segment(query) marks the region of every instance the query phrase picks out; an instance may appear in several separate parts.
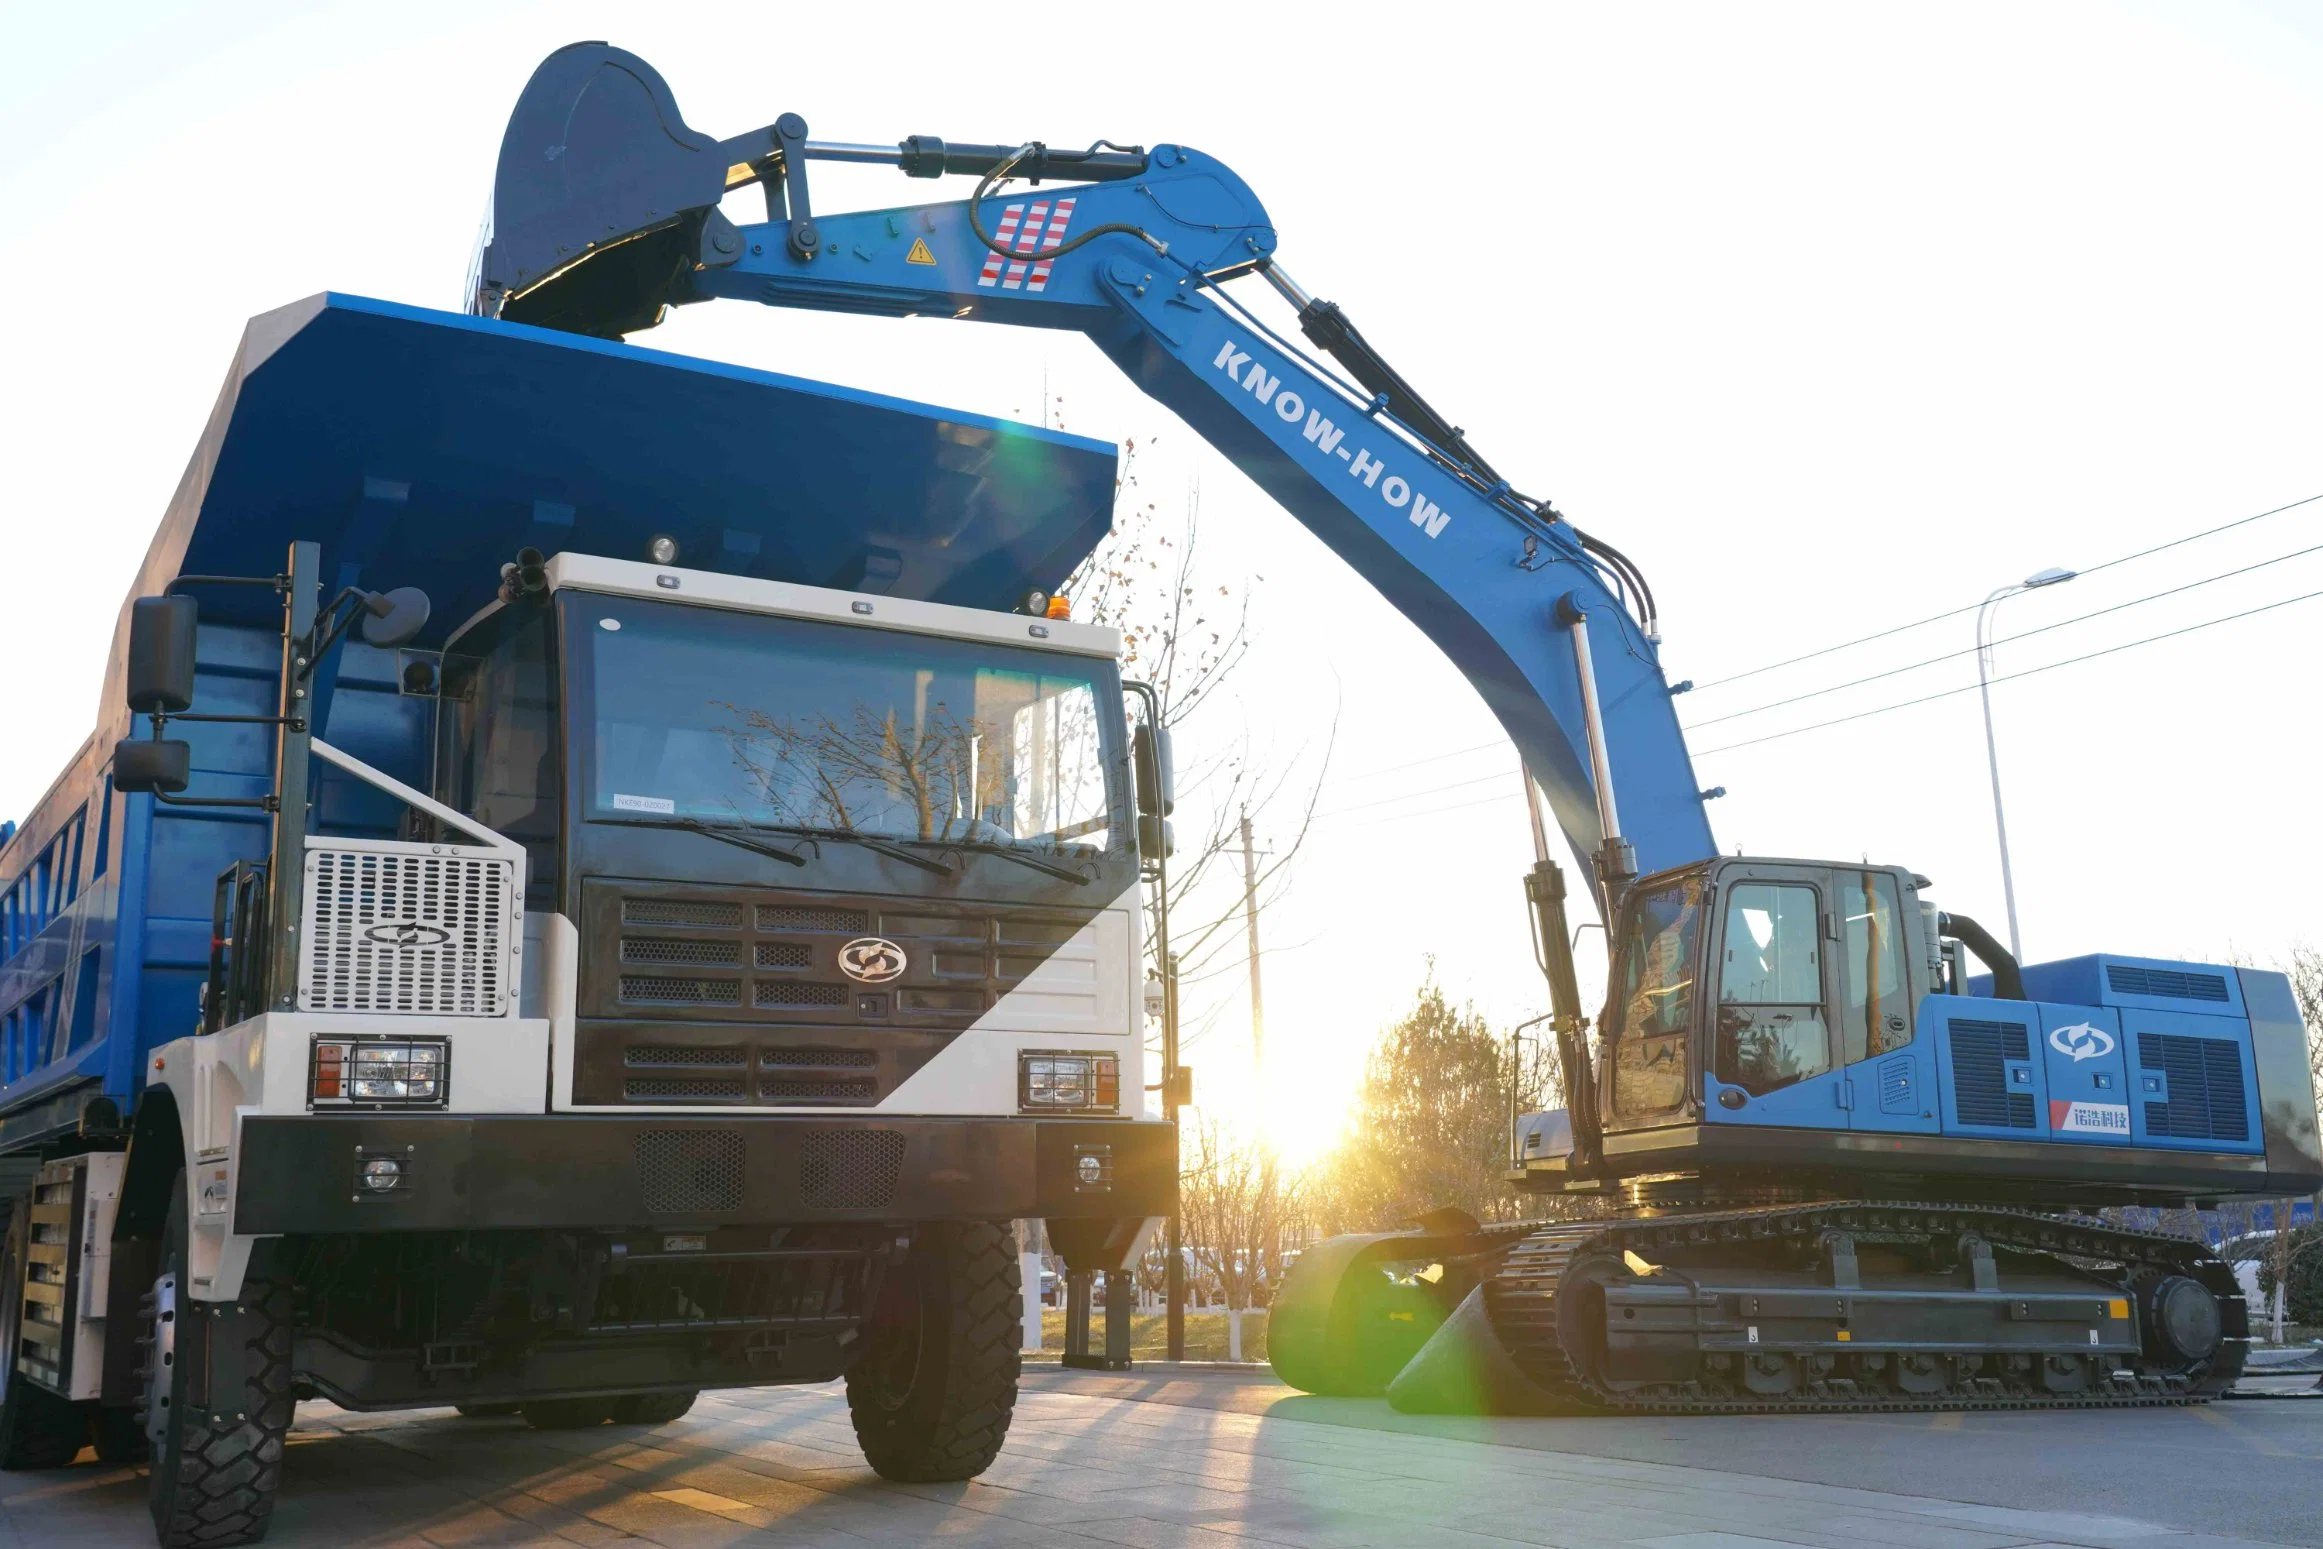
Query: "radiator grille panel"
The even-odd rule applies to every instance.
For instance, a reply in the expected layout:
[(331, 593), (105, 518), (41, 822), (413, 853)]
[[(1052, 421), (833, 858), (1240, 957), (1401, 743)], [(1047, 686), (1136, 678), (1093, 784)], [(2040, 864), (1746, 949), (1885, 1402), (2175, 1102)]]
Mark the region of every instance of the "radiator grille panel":
[(2024, 1024), (1976, 1019), (1951, 1019), (1948, 1024), (1956, 1109), (1962, 1124), (2030, 1130), (2038, 1126), (2033, 1092), (2010, 1089), (2005, 1061), (2030, 1059), (2029, 1032)]
[(812, 952), (805, 944), (789, 942), (759, 943), (755, 950), (755, 965), (762, 969), (796, 969), (810, 966)]
[(855, 1078), (799, 1079), (772, 1079), (761, 1082), (760, 1100), (770, 1103), (810, 1102), (837, 1102), (869, 1104), (877, 1099), (877, 1083), (872, 1077)]
[(622, 922), (626, 924), (658, 925), (734, 929), (741, 924), (741, 905), (733, 901), (630, 898), (622, 902)]
[(731, 941), (707, 940), (676, 940), (652, 938), (624, 938), (621, 943), (621, 956), (624, 963), (739, 966), (741, 961), (740, 943)]
[(813, 1209), (879, 1209), (893, 1201), (905, 1149), (904, 1136), (891, 1131), (842, 1131), (808, 1136), (802, 1148), (800, 1178), (802, 1203)]
[(870, 929), (867, 910), (796, 905), (758, 905), (756, 909), (756, 926), (761, 931), (781, 930), (861, 933)]
[(732, 1211), (741, 1208), (744, 1195), (744, 1142), (740, 1133), (728, 1130), (661, 1130), (642, 1133), (634, 1141), (634, 1156), (645, 1210), (656, 1212)]
[(2185, 1139), (2248, 1141), (2249, 1119), (2243, 1084), (2241, 1046), (2230, 1040), (2142, 1032), (2138, 1039), (2140, 1066), (2167, 1074), (2167, 1102), (2147, 1101), (2144, 1105), (2147, 1131), (2152, 1136)]
[(624, 1063), (631, 1067), (744, 1067), (748, 1061), (746, 1051), (740, 1047), (729, 1048), (694, 1046), (634, 1045), (625, 1050)]
[(2109, 987), (2116, 994), (2178, 999), (2210, 1003), (2225, 1003), (2231, 999), (2224, 977), (2218, 974), (2107, 964), (2106, 970)]
[(513, 983), (514, 919), (519, 886), (515, 859), (496, 855), (445, 855), (428, 846), (347, 848), (310, 845), (306, 853), (299, 993), (301, 1010), (498, 1017), (507, 1012)]
[(624, 1094), (631, 1101), (669, 1101), (673, 1102), (738, 1101), (747, 1095), (744, 1081), (738, 1076), (729, 1079), (659, 1077), (631, 1078), (624, 1083)]
[(733, 1006), (739, 1003), (739, 980), (685, 979), (623, 974), (620, 978), (621, 1000), (635, 1003)]
[(767, 1068), (874, 1068), (878, 1062), (878, 1055), (870, 1049), (854, 1048), (769, 1048), (762, 1051), (761, 1064)]
[(847, 1003), (848, 993), (846, 987), (837, 984), (758, 981), (755, 987), (754, 1004), (760, 1007), (838, 1007)]

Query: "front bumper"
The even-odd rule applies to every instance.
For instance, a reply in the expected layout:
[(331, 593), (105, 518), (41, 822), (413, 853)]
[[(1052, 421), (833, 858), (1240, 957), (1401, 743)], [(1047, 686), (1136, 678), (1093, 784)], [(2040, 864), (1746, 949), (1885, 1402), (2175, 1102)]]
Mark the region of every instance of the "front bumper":
[[(1160, 1217), (1176, 1209), (1177, 1144), (1174, 1126), (1162, 1121), (999, 1118), (646, 1117), (567, 1114), (480, 1116), (365, 1113), (245, 1118), (241, 1130), (232, 1230), (248, 1235), (437, 1230), (618, 1229), (652, 1226), (1015, 1219), (1087, 1220)], [(360, 1181), (367, 1162), (391, 1157), (402, 1175), (397, 1188), (377, 1193)]]

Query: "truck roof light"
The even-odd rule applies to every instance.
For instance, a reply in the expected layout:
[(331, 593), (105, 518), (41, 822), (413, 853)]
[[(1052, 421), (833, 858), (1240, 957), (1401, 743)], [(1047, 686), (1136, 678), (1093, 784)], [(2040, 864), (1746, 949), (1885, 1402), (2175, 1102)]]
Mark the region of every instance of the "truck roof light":
[(1051, 620), (1065, 620), (1070, 618), (1070, 599), (1061, 594), (1054, 594), (1048, 598), (1044, 615)]

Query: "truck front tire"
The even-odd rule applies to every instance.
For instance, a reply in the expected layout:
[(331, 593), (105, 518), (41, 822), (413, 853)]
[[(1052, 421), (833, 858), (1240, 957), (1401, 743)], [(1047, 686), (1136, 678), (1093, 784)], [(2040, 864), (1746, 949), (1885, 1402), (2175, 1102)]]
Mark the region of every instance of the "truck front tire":
[[(286, 1434), (295, 1411), (291, 1377), (290, 1288), (266, 1277), (265, 1266), (256, 1256), (235, 1303), (197, 1304), (188, 1294), (188, 1224), (183, 1176), (173, 1186), (160, 1271), (147, 1301), (150, 1343), (147, 1349), (145, 1423), (152, 1450), (149, 1503), (161, 1549), (214, 1549), (257, 1542), (266, 1532), (280, 1481)], [(193, 1408), (191, 1378), (198, 1362), (207, 1364), (208, 1409)]]
[(988, 1223), (943, 1223), (919, 1228), (908, 1260), (889, 1270), (846, 1387), (850, 1413), (865, 1458), (880, 1476), (901, 1482), (948, 1482), (969, 1479), (986, 1470), (1000, 1450), (1011, 1420), (1021, 1369), (1021, 1294), (1019, 1260), (1011, 1231)]

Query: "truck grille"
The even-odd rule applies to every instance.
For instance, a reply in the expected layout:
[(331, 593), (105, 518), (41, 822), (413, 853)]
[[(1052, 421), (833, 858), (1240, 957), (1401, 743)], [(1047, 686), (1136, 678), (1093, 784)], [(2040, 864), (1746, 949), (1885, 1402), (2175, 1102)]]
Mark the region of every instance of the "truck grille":
[[(589, 879), (583, 885), (581, 1016), (634, 1017), (636, 1007), (687, 1008), (685, 1015), (723, 1021), (844, 1022), (959, 1030), (1021, 988), (1036, 1019), (1028, 1027), (1071, 1033), (1117, 1030), (1127, 1024), (1126, 973), (1117, 986), (1084, 932), (1100, 912), (1082, 905), (1013, 906), (918, 899), (861, 899), (730, 889)], [(891, 981), (864, 985), (844, 975), (839, 964), (842, 947), (868, 935), (900, 947), (907, 966)], [(1119, 952), (1127, 951), (1127, 930), (1120, 929)]]

